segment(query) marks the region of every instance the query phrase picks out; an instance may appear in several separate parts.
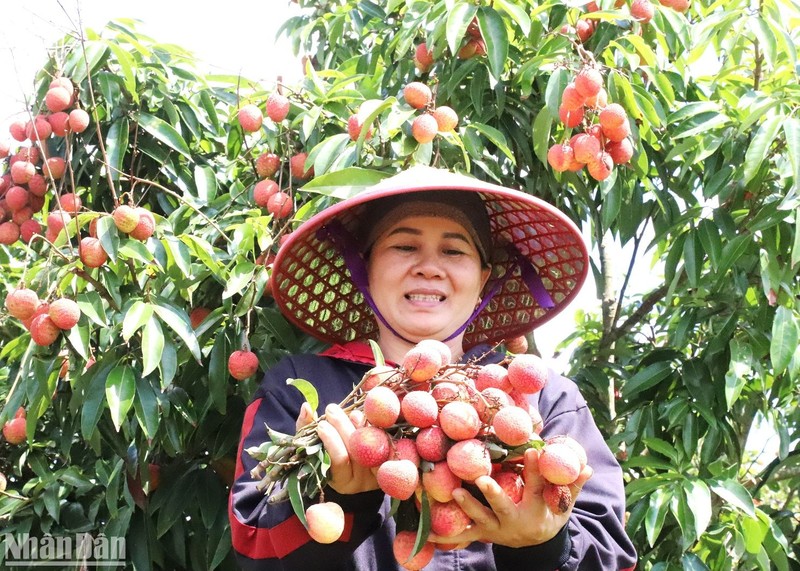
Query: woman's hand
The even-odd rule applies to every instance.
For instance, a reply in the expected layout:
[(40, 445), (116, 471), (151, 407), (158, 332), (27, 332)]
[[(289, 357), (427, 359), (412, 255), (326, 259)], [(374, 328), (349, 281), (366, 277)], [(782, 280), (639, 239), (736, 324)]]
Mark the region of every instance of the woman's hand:
[(451, 537), (438, 536), (431, 533), (429, 541), (452, 544), (470, 543), (474, 541), (482, 541), (515, 548), (537, 545), (552, 539), (563, 527), (569, 519), (575, 499), (583, 485), (592, 474), (591, 468), (587, 466), (574, 484), (570, 486), (573, 499), (573, 503), (565, 513), (557, 515), (550, 511), (543, 499), (542, 494), (545, 482), (538, 470), (539, 450), (527, 450), (525, 454), (523, 476), (525, 484), (522, 500), (516, 505), (502, 489), (495, 480), (488, 476), (483, 476), (475, 480), (475, 484), (483, 494), (491, 507), (486, 507), (464, 489), (456, 489), (453, 494), (456, 501), (472, 520), (473, 524), (461, 534)]
[[(373, 470), (362, 466), (352, 460), (350, 456), (349, 445), (350, 436), (359, 426), (363, 426), (364, 422), (363, 413), (354, 412), (349, 418), (338, 405), (331, 404), (326, 407), (325, 414), (325, 420), (319, 422), (317, 432), (331, 460), (331, 464), (328, 474), (328, 484), (332, 489), (341, 494), (353, 494), (378, 489), (378, 485)], [(304, 411), (301, 409), (301, 418)]]

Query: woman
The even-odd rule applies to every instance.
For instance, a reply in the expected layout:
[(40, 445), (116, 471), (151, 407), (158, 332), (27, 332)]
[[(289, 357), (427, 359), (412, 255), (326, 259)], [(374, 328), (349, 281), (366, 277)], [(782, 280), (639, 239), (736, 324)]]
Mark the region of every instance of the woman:
[[(349, 460), (348, 439), (362, 419), (348, 417), (337, 405), (375, 362), (365, 340), (376, 339), (387, 361), (395, 364), (421, 339), (438, 339), (450, 347), (454, 362), (482, 358), (484, 363), (502, 360), (490, 346), (525, 333), (554, 316), (575, 296), (587, 273), (587, 254), (578, 230), (561, 212), (529, 195), (429, 167), (417, 167), (385, 180), (366, 192), (328, 208), (300, 226), (280, 250), (273, 269), (274, 299), (286, 317), (309, 334), (333, 345), (324, 354), (287, 357), (269, 371), (246, 413), (230, 507), (233, 543), (243, 569), (347, 569), (372, 570), (401, 569), (393, 555), (394, 521), (388, 517), (389, 500), (379, 489), (373, 472)], [(570, 435), (585, 447), (593, 474), (584, 473), (574, 492), (580, 491), (571, 510), (554, 516), (543, 503), (534, 449), (525, 455), (526, 495), (516, 506), (489, 476), (474, 481), (489, 507), (461, 489), (453, 495), (474, 523), (458, 537), (430, 537), (433, 542), (466, 544), (465, 549), (439, 550), (426, 569), (602, 570), (633, 569), (636, 555), (624, 529), (624, 493), (621, 470), (608, 449), (574, 383), (551, 372), (546, 388), (531, 398), (545, 421), (541, 436)], [(256, 463), (244, 450), (266, 440), (265, 424), (280, 432), (291, 432), (323, 412), (327, 415), (317, 431), (332, 459), (325, 501), (335, 501), (346, 511), (346, 530), (338, 542), (326, 545), (313, 542), (287, 502), (271, 505), (248, 473)], [(304, 378), (314, 383), (320, 395), (320, 409), (312, 412), (298, 391), (286, 385), (286, 378)]]

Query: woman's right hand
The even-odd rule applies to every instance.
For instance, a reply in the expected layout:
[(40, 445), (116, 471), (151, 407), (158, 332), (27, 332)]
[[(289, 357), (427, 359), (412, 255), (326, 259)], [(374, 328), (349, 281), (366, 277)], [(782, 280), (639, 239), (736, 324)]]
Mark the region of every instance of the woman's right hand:
[[(352, 494), (379, 489), (373, 469), (364, 467), (355, 462), (350, 456), (349, 445), (350, 437), (356, 429), (364, 424), (363, 414), (354, 414), (349, 417), (338, 405), (330, 404), (325, 409), (325, 419), (319, 422), (317, 432), (331, 460), (331, 464), (328, 474), (328, 484), (332, 489), (341, 494)], [(299, 423), (304, 414), (301, 408)]]

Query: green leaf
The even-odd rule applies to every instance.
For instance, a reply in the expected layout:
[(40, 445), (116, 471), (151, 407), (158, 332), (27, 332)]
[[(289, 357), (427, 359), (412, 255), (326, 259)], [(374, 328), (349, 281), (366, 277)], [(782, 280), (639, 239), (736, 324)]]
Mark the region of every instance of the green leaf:
[(164, 300), (158, 299), (153, 306), (156, 313), (184, 342), (199, 364), (201, 361), (201, 353), (198, 341), (196, 337), (186, 314), (178, 311)]
[(459, 51), (461, 42), (469, 25), (477, 12), (478, 8), (470, 3), (466, 2), (460, 2), (448, 11), (446, 26), (446, 38), (451, 53), (455, 54)]
[(711, 490), (727, 502), (733, 507), (745, 513), (751, 517), (756, 517), (755, 509), (752, 498), (748, 491), (740, 484), (733, 480), (724, 480), (711, 483)]
[(423, 489), (420, 500), (420, 513), (416, 539), (412, 552), (412, 557), (417, 555), (421, 551), (428, 539), (430, 532), (431, 523), (430, 502), (427, 496), (427, 492)]
[(103, 41), (89, 41), (84, 44), (83, 49), (76, 49), (70, 55), (64, 68), (64, 75), (70, 78), (75, 85), (80, 85), (87, 76), (87, 72), (94, 72), (106, 55), (107, 51), (107, 47)]
[(134, 404), (135, 415), (140, 426), (148, 439), (154, 438), (160, 422), (160, 418), (158, 401), (155, 390), (149, 382), (141, 376), (137, 376), (135, 381), (136, 389)]
[(145, 325), (153, 314), (153, 308), (151, 304), (146, 303), (141, 300), (136, 300), (125, 313), (122, 326), (122, 334), (123, 338), (127, 343), (137, 330)]
[(722, 251), (722, 242), (720, 236), (719, 229), (713, 221), (709, 219), (705, 219), (700, 222), (698, 230), (699, 239), (703, 249), (708, 256), (712, 266), (716, 270), (720, 262)]
[(108, 255), (112, 262), (117, 262), (117, 255), (120, 241), (118, 231), (113, 221), (112, 216), (102, 216), (98, 218), (97, 227), (97, 236), (101, 243), (101, 245)]
[(534, 152), (536, 156), (543, 164), (547, 164), (547, 153), (551, 145), (550, 142), (551, 131), (554, 120), (553, 116), (547, 108), (542, 108), (536, 116), (533, 123), (533, 134)]
[(110, 125), (106, 139), (106, 150), (112, 180), (118, 181), (123, 170), (124, 161), (129, 145), (129, 124), (126, 116), (122, 116)]
[(348, 133), (339, 133), (325, 139), (313, 148), (309, 154), (308, 160), (313, 162), (315, 173), (323, 174), (327, 172), (338, 158), (343, 154), (345, 149), (350, 142), (350, 137)]
[(124, 420), (133, 403), (135, 392), (135, 382), (136, 376), (132, 368), (128, 365), (115, 366), (108, 375), (105, 386), (105, 393), (112, 420), (117, 431), (119, 431)]
[(545, 103), (553, 118), (558, 117), (558, 110), (560, 106), (564, 90), (570, 81), (571, 76), (568, 70), (562, 67), (558, 67), (549, 77), (545, 92)]
[(712, 514), (711, 494), (709, 489), (705, 482), (695, 479), (688, 479), (682, 483), (686, 496), (688, 505), (694, 517), (694, 525), (697, 541), (704, 534), (711, 520)]
[(753, 16), (747, 20), (752, 24), (752, 29), (758, 40), (758, 44), (761, 51), (765, 57), (767, 63), (771, 68), (775, 64), (777, 56), (777, 41), (774, 34), (765, 20), (759, 16)]
[(305, 511), (298, 476), (299, 469), (290, 471), (286, 484), (289, 493), (289, 497), (291, 505), (295, 514), (307, 530), (308, 526), (305, 516)]
[[(787, 149), (786, 153), (792, 166), (792, 176), (795, 189), (800, 189), (800, 119), (793, 117), (785, 117), (783, 124), (783, 128), (785, 136)], [(793, 252), (793, 265), (797, 264), (796, 263)], [(800, 259), (800, 253), (798, 253), (798, 259)], [(800, 235), (797, 231), (796, 236)]]
[(350, 167), (341, 170), (314, 177), (312, 181), (303, 186), (303, 191), (344, 199), (355, 195), (386, 178), (388, 174), (383, 172), (357, 167)]
[(256, 265), (249, 261), (245, 260), (239, 262), (233, 269), (228, 277), (225, 289), (222, 294), (222, 300), (227, 299), (241, 292), (250, 282), (256, 269)]
[(660, 361), (649, 365), (626, 381), (622, 388), (622, 394), (624, 398), (629, 399), (633, 398), (637, 394), (654, 386), (666, 379), (672, 374), (672, 364), (668, 361)]
[(745, 547), (748, 553), (757, 554), (761, 551), (763, 542), (769, 530), (769, 525), (757, 518), (749, 518), (745, 517), (740, 520), (741, 531), (745, 541)]
[(513, 154), (508, 146), (505, 136), (502, 132), (495, 128), (482, 123), (472, 123), (466, 128), (476, 130), (486, 137), (502, 152), (508, 157), (512, 164), (516, 164), (516, 158)]
[(187, 144), (178, 132), (169, 124), (156, 116), (145, 113), (139, 113), (136, 117), (139, 124), (152, 136), (174, 150), (191, 159), (191, 152)]
[(783, 117), (779, 115), (775, 115), (765, 120), (759, 128), (752, 140), (745, 154), (744, 169), (743, 175), (745, 184), (752, 180), (767, 157), (771, 146), (777, 135), (783, 121)]
[(800, 209), (798, 209), (795, 214), (795, 218), (794, 231), (795, 237), (794, 244), (792, 249), (791, 258), (791, 265), (794, 269), (800, 262)]
[(378, 366), (385, 366), (386, 362), (384, 356), (380, 347), (376, 341), (372, 339), (369, 339), (369, 344), (373, 354), (375, 364)]
[(693, 287), (697, 287), (700, 281), (702, 269), (702, 246), (697, 232), (693, 230), (688, 235), (684, 245), (684, 250), (683, 254), (685, 267), (689, 283)]
[(81, 391), (83, 398), (81, 409), (81, 434), (86, 441), (90, 440), (97, 429), (99, 421), (104, 411), (104, 405), (105, 388), (109, 372), (112, 368), (115, 361), (113, 356), (107, 359), (100, 358), (94, 365), (87, 370), (82, 379), (84, 383)]
[(207, 166), (196, 165), (194, 171), (194, 176), (198, 197), (200, 204), (206, 204), (216, 198), (217, 194), (217, 181), (213, 170)]
[(227, 388), (230, 375), (227, 365), (229, 356), (231, 352), (231, 344), (228, 335), (224, 332), (220, 332), (216, 337), (210, 354), (209, 361), (208, 379), (209, 383), (209, 394), (212, 405), (223, 415), (225, 411), (226, 405)]
[(486, 45), (486, 49), (489, 65), (489, 69), (494, 79), (499, 81), (503, 74), (508, 54), (509, 46), (508, 33), (503, 19), (495, 9), (489, 6), (481, 6), (478, 10), (477, 14), (481, 32)]
[(318, 393), (313, 384), (306, 380), (298, 378), (294, 379), (290, 378), (286, 380), (286, 384), (294, 387), (300, 391), (311, 407), (312, 411), (316, 411), (319, 405), (319, 398)]
[(775, 375), (779, 375), (785, 371), (798, 347), (798, 339), (799, 335), (797, 321), (792, 310), (784, 306), (779, 306), (776, 311), (774, 317), (772, 327), (770, 347), (770, 356)]
[(718, 274), (722, 275), (730, 269), (733, 265), (747, 250), (751, 246), (753, 237), (745, 235), (740, 235), (731, 240), (723, 246), (722, 256), (718, 270)]
[(144, 327), (141, 346), (143, 359), (142, 364), (142, 375), (147, 375), (158, 368), (161, 362), (165, 341), (161, 326), (158, 320), (153, 316), (151, 311), (151, 316)]
[(736, 338), (732, 338), (729, 343), (730, 353), (730, 364), (725, 376), (725, 393), (728, 410), (738, 398), (752, 373), (752, 368), (753, 356), (750, 344), (740, 341)]
[(116, 57), (124, 84), (127, 91), (134, 103), (139, 103), (139, 95), (136, 86), (136, 78), (135, 73), (136, 63), (133, 57), (114, 40), (108, 40), (106, 44)]
[(645, 519), (645, 527), (648, 543), (653, 547), (662, 529), (669, 506), (670, 500), (672, 496), (672, 490), (665, 488), (659, 488), (650, 497), (648, 510)]
[(494, 7), (507, 13), (515, 23), (519, 26), (523, 36), (527, 37), (530, 33), (531, 27), (531, 19), (525, 8), (513, 2), (506, 0), (494, 0), (493, 5)]

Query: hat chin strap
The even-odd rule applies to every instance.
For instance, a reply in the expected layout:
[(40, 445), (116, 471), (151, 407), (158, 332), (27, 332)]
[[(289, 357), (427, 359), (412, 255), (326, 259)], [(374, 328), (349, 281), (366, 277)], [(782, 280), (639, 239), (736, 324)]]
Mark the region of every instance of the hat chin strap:
[[(370, 292), (366, 264), (353, 235), (336, 219), (317, 230), (318, 239), (330, 239), (341, 254), (356, 287), (363, 295), (367, 304), (381, 323), (396, 337), (412, 345), (417, 343), (408, 339), (395, 330), (388, 322), (378, 309)], [(516, 268), (520, 268), (521, 276), (534, 298), (541, 307), (550, 309), (556, 306), (533, 265), (512, 244), (508, 244), (505, 248), (513, 263), (508, 265), (504, 274), (493, 281), (492, 286), (466, 321), (454, 332), (442, 341), (447, 342), (461, 335), (489, 303), (511, 276)]]

